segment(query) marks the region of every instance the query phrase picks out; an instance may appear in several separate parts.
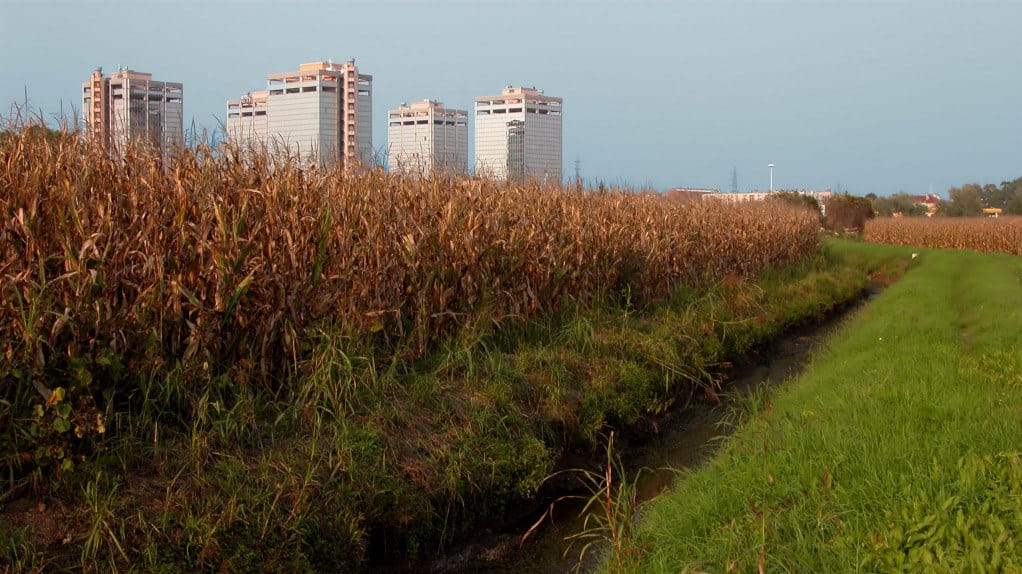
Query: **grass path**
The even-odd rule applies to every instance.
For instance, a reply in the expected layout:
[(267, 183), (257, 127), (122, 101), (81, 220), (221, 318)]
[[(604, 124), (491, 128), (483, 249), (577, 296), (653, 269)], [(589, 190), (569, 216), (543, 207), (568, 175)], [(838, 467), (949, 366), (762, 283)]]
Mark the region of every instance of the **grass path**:
[[(911, 270), (845, 326), (799, 379), (786, 387), (733, 438), (722, 454), (646, 508), (637, 535), (617, 566), (629, 572), (669, 572), (1022, 571), (1022, 521), (1022, 258), (955, 251), (923, 251)], [(867, 256), (872, 252), (911, 254), (911, 249), (842, 243), (834, 248)]]

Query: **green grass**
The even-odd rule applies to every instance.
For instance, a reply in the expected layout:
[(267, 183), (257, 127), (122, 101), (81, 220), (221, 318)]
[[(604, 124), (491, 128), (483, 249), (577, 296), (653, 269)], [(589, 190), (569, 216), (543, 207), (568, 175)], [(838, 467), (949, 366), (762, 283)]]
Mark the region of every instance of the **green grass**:
[[(730, 439), (725, 449), (704, 468), (686, 475), (671, 491), (646, 505), (642, 522), (627, 551), (627, 572), (913, 572), (1022, 571), (1022, 344), (1022, 258), (957, 251), (922, 251), (909, 272), (848, 322), (798, 379), (786, 386)], [(839, 243), (832, 250), (853, 258), (883, 254), (905, 257), (912, 249)]]

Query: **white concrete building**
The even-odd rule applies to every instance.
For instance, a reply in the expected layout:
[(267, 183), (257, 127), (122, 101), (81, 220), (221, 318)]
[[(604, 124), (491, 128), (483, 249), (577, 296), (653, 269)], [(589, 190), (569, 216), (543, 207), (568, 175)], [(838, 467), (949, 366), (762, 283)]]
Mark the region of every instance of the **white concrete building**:
[(144, 142), (151, 145), (165, 155), (171, 152), (175, 147), (184, 145), (183, 128), (183, 87), (181, 83), (154, 81), (151, 74), (136, 72), (125, 67), (105, 78), (100, 67), (92, 73), (89, 81), (82, 84), (82, 113), (86, 132), (110, 148), (116, 150), (122, 150), (128, 146)]
[(755, 201), (763, 201), (769, 197), (772, 192), (750, 192), (746, 193), (733, 192), (729, 193), (716, 193), (705, 196), (714, 200), (726, 201), (733, 203), (739, 203)]
[[(265, 106), (260, 105), (261, 91), (240, 99), (228, 101), (227, 134), (245, 145), (261, 142), (273, 153), (287, 152), (305, 161), (328, 167), (339, 163), (344, 166), (369, 165), (375, 162), (372, 142), (372, 75), (360, 74), (353, 59), (342, 65), (326, 61), (301, 64), (298, 71), (268, 75)], [(264, 107), (265, 113), (259, 115), (260, 107)]]
[(509, 86), (498, 96), (484, 96), (475, 99), (475, 174), (498, 179), (513, 179), (532, 178), (561, 185), (562, 181), (562, 99), (545, 95), (535, 88), (514, 88)]
[(243, 95), (239, 100), (228, 100), (228, 114), (226, 130), (229, 139), (246, 149), (261, 149), (266, 144), (268, 129), (268, 119), (267, 115), (269, 91), (259, 91)]
[(468, 150), (467, 133), (468, 111), (445, 108), (441, 102), (426, 100), (407, 105), (403, 104), (388, 113), (388, 166), (391, 171), (409, 173), (416, 172), (426, 175), (434, 171), (452, 174), (467, 174), (467, 154)]

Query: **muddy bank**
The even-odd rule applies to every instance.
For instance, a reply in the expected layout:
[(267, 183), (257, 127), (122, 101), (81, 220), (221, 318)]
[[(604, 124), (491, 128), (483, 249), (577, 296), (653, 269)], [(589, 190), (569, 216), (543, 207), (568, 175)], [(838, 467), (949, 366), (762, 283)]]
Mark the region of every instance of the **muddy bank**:
[[(637, 483), (638, 499), (643, 502), (652, 498), (672, 483), (679, 470), (696, 468), (711, 456), (729, 430), (725, 417), (733, 408), (734, 394), (751, 391), (762, 385), (773, 387), (797, 375), (809, 363), (813, 350), (881, 288), (875, 284), (859, 299), (835, 312), (822, 322), (801, 327), (750, 354), (728, 372), (719, 404), (700, 397), (672, 409), (650, 425), (649, 431), (626, 434), (618, 440), (615, 449), (622, 458), (630, 477), (642, 470)], [(581, 543), (570, 544), (565, 538), (582, 530), (582, 500), (563, 500), (554, 505), (552, 514), (522, 543), (522, 538), (553, 501), (570, 494), (586, 495), (572, 488), (573, 479), (559, 480), (555, 489), (544, 490), (535, 504), (518, 509), (488, 529), (480, 530), (454, 544), (445, 555), (426, 564), (411, 564), (402, 560), (381, 560), (371, 565), (369, 572), (379, 573), (430, 572), (441, 574), (500, 573), (564, 573), (577, 567)], [(588, 458), (579, 456), (565, 466), (597, 468), (605, 453), (595, 452)], [(591, 566), (596, 559), (591, 551), (584, 565)]]

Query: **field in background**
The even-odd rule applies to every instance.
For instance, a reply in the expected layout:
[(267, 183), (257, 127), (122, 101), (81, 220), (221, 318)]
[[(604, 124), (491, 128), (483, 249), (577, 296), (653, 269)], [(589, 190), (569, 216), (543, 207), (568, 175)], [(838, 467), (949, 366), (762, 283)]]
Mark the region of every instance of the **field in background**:
[(966, 249), (984, 252), (999, 252), (1022, 256), (1022, 217), (1014, 216), (1003, 217), (951, 218), (943, 217), (925, 218), (921, 217), (877, 218), (867, 222), (863, 236), (866, 241), (896, 245), (911, 245), (920, 247)]
[(618, 190), (604, 193), (466, 179), (404, 179), (373, 171), (351, 174), (316, 170), (224, 149), (187, 150), (169, 163), (140, 152), (115, 160), (73, 138), (29, 130), (0, 138), (0, 463), (3, 474), (0, 558), (20, 569), (42, 566), (265, 569), (282, 571), (355, 568), (373, 553), (428, 553), (455, 529), (533, 494), (566, 450), (591, 447), (608, 428), (627, 428), (701, 389), (712, 393), (723, 363), (755, 344), (853, 297), (867, 282), (860, 270), (819, 254), (816, 214), (774, 203), (737, 206), (669, 202)]
[[(706, 468), (693, 473), (645, 509), (638, 533), (615, 563), (625, 572), (692, 572), (985, 571), (1018, 572), (1022, 566), (1022, 507), (1022, 466), (1020, 414), (1022, 410), (1022, 339), (1018, 327), (1022, 319), (1022, 260), (1012, 256), (924, 250), (904, 278), (876, 298), (840, 331), (804, 374), (774, 396), (750, 401), (744, 426)], [(847, 253), (896, 254), (908, 261), (913, 248), (846, 244), (839, 249)]]

